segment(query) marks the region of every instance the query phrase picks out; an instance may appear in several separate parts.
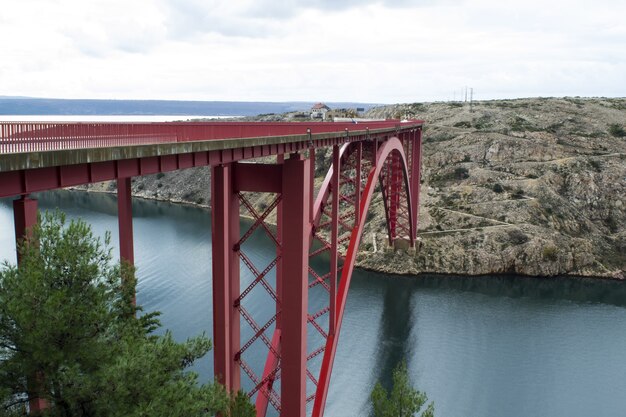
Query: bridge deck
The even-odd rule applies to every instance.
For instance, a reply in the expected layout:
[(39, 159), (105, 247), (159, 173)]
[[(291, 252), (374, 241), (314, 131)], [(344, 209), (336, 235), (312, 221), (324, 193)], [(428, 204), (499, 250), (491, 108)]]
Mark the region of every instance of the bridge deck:
[[(312, 134), (316, 139), (335, 137), (346, 134), (353, 136), (358, 133), (387, 131), (391, 132), (401, 127), (406, 128), (408, 123), (395, 120), (360, 123), (246, 122), (214, 122), (204, 123), (186, 122), (164, 123), (44, 123), (0, 122), (0, 171), (50, 166), (86, 162), (82, 159), (75, 160), (76, 153), (70, 152), (48, 154), (49, 151), (63, 151), (81, 149), (90, 149), (87, 153), (100, 160), (123, 158), (128, 153), (128, 158), (155, 155), (236, 148), (304, 141), (310, 140)], [(39, 153), (38, 157), (32, 158), (17, 155)], [(134, 147), (136, 152), (120, 151), (129, 147)], [(421, 122), (412, 120), (409, 124), (414, 127)], [(35, 165), (23, 164), (30, 160)]]
[(405, 122), (391, 120), (359, 123), (281, 122), (263, 123), (259, 122), (163, 123), (16, 123), (0, 122), (0, 197), (15, 195), (124, 177), (150, 174), (198, 166), (214, 165), (240, 160), (292, 152), (344, 143), (357, 140), (382, 138), (421, 127), (423, 122), (415, 120)]

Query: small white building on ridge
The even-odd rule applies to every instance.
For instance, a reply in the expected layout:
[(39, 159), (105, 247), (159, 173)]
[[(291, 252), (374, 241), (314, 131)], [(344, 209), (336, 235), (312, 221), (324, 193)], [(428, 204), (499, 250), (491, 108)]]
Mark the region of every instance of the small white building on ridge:
[(323, 103), (315, 103), (311, 109), (311, 117), (312, 119), (321, 118), (322, 120), (326, 120), (326, 115), (328, 111), (331, 111), (329, 107)]

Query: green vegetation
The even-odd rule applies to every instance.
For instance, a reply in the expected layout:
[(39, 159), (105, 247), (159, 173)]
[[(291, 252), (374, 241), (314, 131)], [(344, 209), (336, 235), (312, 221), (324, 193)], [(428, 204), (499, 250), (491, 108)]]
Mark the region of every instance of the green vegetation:
[[(393, 386), (390, 393), (378, 382), (371, 394), (371, 399), (375, 417), (412, 417), (421, 410), (422, 406), (427, 402), (427, 397), (425, 393), (415, 390), (410, 383), (406, 364), (403, 360), (393, 371)], [(434, 405), (432, 401), (420, 415), (422, 417), (433, 417), (434, 413)]]
[(519, 188), (518, 189), (514, 191), (511, 195), (512, 198), (515, 199), (524, 199), (524, 193), (523, 189)]
[(555, 134), (559, 133), (562, 128), (564, 127), (564, 123), (562, 121), (560, 122), (554, 123), (550, 125), (546, 128), (546, 131), (550, 133)]
[(445, 132), (441, 132), (441, 133), (430, 134), (430, 135), (424, 137), (424, 143), (441, 142), (448, 141), (456, 138), (455, 134)]
[(533, 131), (537, 130), (530, 121), (529, 121), (522, 117), (518, 116), (517, 115), (510, 125), (512, 131), (520, 132), (527, 131)]
[(524, 232), (519, 229), (515, 228), (516, 229), (509, 230), (508, 233), (509, 238), (511, 242), (512, 243), (516, 245), (523, 244), (529, 241), (530, 240), (529, 238)]
[(558, 250), (555, 246), (551, 245), (550, 245), (543, 247), (543, 258), (546, 260), (552, 261), (556, 261), (558, 258)]
[(490, 117), (491, 116), (485, 115), (473, 120), (474, 127), (479, 130), (483, 130), (491, 128), (493, 124)]
[(593, 168), (595, 172), (599, 173), (602, 172), (603, 166), (602, 162), (598, 160), (592, 159), (591, 158), (588, 162), (589, 166)]
[(609, 132), (612, 136), (617, 137), (626, 137), (626, 132), (623, 126), (622, 126), (618, 124), (611, 124), (609, 127)]
[(469, 169), (465, 167), (462, 166), (460, 167), (455, 168), (454, 173), (454, 178), (461, 180), (469, 178), (470, 174), (469, 173)]
[(141, 308), (133, 305), (135, 286), (134, 270), (129, 265), (111, 264), (110, 236), (106, 235), (103, 241), (94, 237), (89, 226), (81, 221), (66, 222), (64, 214), (44, 214), (42, 222), (32, 230), (32, 238), (20, 244), (20, 263), (18, 267), (5, 262), (0, 269), (0, 415), (26, 415), (26, 403), (33, 398), (44, 398), (49, 405), (42, 415), (64, 417), (81, 416), (212, 416), (218, 412), (225, 416), (254, 416), (254, 409), (243, 392), (230, 397), (218, 383), (199, 384), (197, 374), (185, 371), (194, 361), (206, 355), (212, 345), (204, 334), (178, 344), (168, 331), (163, 335), (153, 334), (160, 326), (157, 313), (141, 313)]

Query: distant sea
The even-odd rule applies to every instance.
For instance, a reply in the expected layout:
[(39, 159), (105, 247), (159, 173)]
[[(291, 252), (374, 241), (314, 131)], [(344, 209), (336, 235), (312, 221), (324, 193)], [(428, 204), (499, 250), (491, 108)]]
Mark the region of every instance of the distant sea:
[[(161, 100), (94, 100), (72, 99), (50, 99), (0, 96), (0, 112), (1, 120), (19, 120), (17, 119), (7, 119), (3, 116), (35, 116), (39, 119), (43, 116), (72, 116), (72, 121), (76, 121), (75, 116), (90, 116), (84, 121), (93, 121), (95, 117), (110, 116), (133, 116), (132, 120), (121, 120), (117, 117), (117, 121), (148, 121), (144, 119), (137, 119), (144, 116), (157, 116), (167, 118), (158, 120), (150, 119), (149, 121), (182, 120), (193, 118), (210, 116), (215, 117), (255, 116), (260, 114), (281, 113), (293, 111), (308, 111), (314, 103), (310, 102), (253, 102), (221, 101), (183, 101)], [(362, 108), (366, 110), (377, 105), (372, 103), (344, 102), (325, 102), (330, 108)], [(64, 120), (57, 117), (55, 121)]]
[(0, 122), (69, 122), (105, 122), (103, 123), (116, 122), (130, 123), (137, 122), (162, 122), (185, 121), (192, 119), (222, 119), (242, 116), (226, 116), (204, 115), (0, 115)]

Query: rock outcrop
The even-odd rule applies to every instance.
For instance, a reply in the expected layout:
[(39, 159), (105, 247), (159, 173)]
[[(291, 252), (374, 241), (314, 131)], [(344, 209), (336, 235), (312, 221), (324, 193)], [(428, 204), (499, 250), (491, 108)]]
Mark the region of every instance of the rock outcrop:
[(397, 105), (372, 109), (370, 117), (415, 117), (425, 120), (422, 198), (420, 217), (420, 244), (416, 255), (383, 252), (361, 258), (361, 265), (369, 268), (405, 271), (478, 275), (498, 273), (510, 273), (538, 276), (566, 275), (603, 276), (623, 279), (626, 266), (626, 138), (619, 133), (626, 123), (626, 99), (605, 99), (551, 98), (475, 102), (470, 110), (469, 103), (442, 103)]
[[(623, 278), (626, 267), (626, 137), (622, 136), (626, 118), (626, 99), (538, 98), (474, 102), (470, 109), (469, 103), (413, 103), (374, 108), (365, 116), (375, 118), (417, 118), (425, 120), (419, 236), (417, 251), (395, 250), (388, 247), (385, 237), (383, 207), (380, 197), (375, 198), (371, 207), (358, 261), (360, 267), (392, 273), (441, 273), (478, 275), (506, 273), (537, 276), (572, 275)], [(133, 191), (137, 196), (204, 205), (210, 202), (210, 181), (208, 169), (194, 169), (137, 178), (133, 182)], [(90, 187), (101, 191), (114, 190), (113, 186), (105, 183)], [(257, 205), (268, 204), (260, 196)]]

